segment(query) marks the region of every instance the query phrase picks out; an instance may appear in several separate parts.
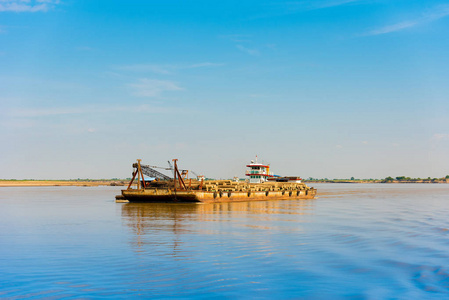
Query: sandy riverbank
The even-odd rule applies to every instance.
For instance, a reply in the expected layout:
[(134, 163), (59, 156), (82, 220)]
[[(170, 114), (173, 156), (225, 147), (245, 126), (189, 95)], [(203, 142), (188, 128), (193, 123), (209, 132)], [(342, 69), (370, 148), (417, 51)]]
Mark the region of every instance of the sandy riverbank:
[(383, 183), (392, 184), (417, 184), (415, 183), (424, 184), (447, 184), (449, 183), (449, 179), (441, 179), (437, 180), (418, 180), (412, 181), (404, 180), (398, 181), (400, 180), (394, 180), (385, 182), (384, 180), (305, 180), (302, 182), (310, 184), (317, 183), (341, 183), (360, 184), (364, 183), (363, 184), (367, 183), (371, 184), (376, 183), (380, 183), (385, 184)]
[(94, 180), (90, 181), (66, 180), (0, 180), (0, 187), (25, 187), (48, 186), (87, 186), (85, 187), (94, 186), (123, 186), (128, 184), (128, 182), (123, 180)]

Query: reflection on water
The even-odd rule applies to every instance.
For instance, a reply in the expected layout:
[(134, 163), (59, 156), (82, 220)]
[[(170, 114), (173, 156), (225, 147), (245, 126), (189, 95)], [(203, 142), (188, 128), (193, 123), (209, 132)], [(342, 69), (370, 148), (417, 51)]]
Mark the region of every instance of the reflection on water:
[[(124, 222), (131, 230), (135, 234), (136, 240), (135, 244), (139, 249), (145, 241), (142, 237), (149, 234), (153, 231), (166, 231), (173, 234), (173, 240), (174, 247), (178, 246), (179, 240), (179, 235), (186, 233), (193, 232), (204, 234), (218, 234), (222, 232), (213, 230), (215, 226), (211, 226), (209, 222), (236, 222), (237, 225), (239, 220), (246, 219), (261, 220), (263, 225), (251, 224), (242, 225), (255, 229), (270, 230), (270, 224), (274, 227), (273, 221), (279, 219), (278, 215), (302, 215), (311, 214), (313, 209), (314, 200), (291, 200), (289, 201), (262, 201), (227, 203), (185, 204), (155, 203), (129, 203), (122, 205), (121, 211)], [(208, 224), (208, 226), (195, 226), (199, 223), (204, 224)]]
[(125, 298), (236, 298), (377, 299), (440, 299), (449, 297), (449, 185), (315, 184), (319, 192), (318, 199), (205, 204), (118, 204), (113, 201), (120, 188), (108, 187), (93, 188), (73, 187), (22, 188), (0, 188), (0, 298), (12, 299), (27, 298), (36, 299)]

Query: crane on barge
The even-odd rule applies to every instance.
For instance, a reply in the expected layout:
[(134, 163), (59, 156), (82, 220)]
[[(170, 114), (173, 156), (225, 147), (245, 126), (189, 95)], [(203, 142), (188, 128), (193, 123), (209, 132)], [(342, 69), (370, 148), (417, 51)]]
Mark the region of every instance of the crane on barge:
[[(188, 179), (189, 170), (179, 170), (177, 163), (178, 159), (173, 159), (174, 167), (168, 160), (169, 168), (160, 167), (156, 166), (145, 165), (141, 164), (141, 159), (137, 159), (137, 163), (132, 164), (135, 169), (132, 179), (128, 186), (129, 190), (137, 175), (137, 181), (138, 189), (144, 189), (149, 186), (151, 182), (156, 181), (163, 181), (168, 182), (172, 181), (174, 190), (190, 190), (192, 181), (190, 178), (188, 187), (184, 181)], [(156, 170), (156, 168), (167, 170), (171, 170), (173, 174), (173, 178), (170, 177)], [(201, 181), (199, 189), (202, 189), (202, 184), (205, 176), (197, 176), (197, 177), (201, 178)], [(155, 179), (147, 182), (144, 178), (144, 175), (150, 177)], [(195, 174), (197, 173), (191, 172)]]
[[(197, 180), (187, 179), (189, 172), (188, 170), (180, 170), (177, 163), (179, 159), (172, 159), (173, 166), (169, 163), (170, 168), (164, 168), (141, 164), (141, 159), (138, 159), (133, 165), (133, 177), (126, 190), (122, 190), (122, 195), (118, 196), (131, 202), (169, 202), (173, 203), (186, 202), (226, 202), (247, 201), (299, 199), (313, 199), (316, 194), (316, 189), (309, 187), (300, 181), (298, 177), (283, 177), (280, 181), (281, 177), (276, 177), (276, 180), (258, 183), (244, 182), (228, 180), (211, 180), (205, 181), (203, 176), (199, 177), (203, 180)], [(253, 176), (272, 175), (260, 169), (266, 165), (252, 163), (247, 166), (252, 168), (247, 175)], [(173, 178), (159, 172), (156, 168), (173, 171)], [(132, 189), (131, 185), (137, 177), (137, 189)], [(154, 179), (146, 181), (144, 175), (150, 176)]]

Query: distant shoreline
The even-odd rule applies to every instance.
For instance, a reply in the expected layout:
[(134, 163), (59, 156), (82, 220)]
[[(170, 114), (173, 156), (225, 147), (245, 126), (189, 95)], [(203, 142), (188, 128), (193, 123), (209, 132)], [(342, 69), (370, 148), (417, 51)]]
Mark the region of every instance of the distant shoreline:
[[(105, 186), (127, 186), (130, 180), (126, 179), (108, 179), (94, 180), (96, 179), (88, 180), (0, 180), (0, 187), (32, 187), (55, 186), (82, 186), (86, 187)], [(303, 180), (304, 183), (332, 183), (339, 184), (337, 183), (362, 184), (381, 184), (385, 183), (390, 184), (412, 184), (416, 183), (421, 184), (445, 184), (449, 183), (449, 179), (438, 179), (410, 181), (408, 180), (398, 180), (388, 181), (375, 179), (377, 180)]]
[(51, 186), (83, 186), (87, 187), (100, 186), (125, 186), (130, 182), (127, 180), (123, 180), (117, 179), (119, 180), (0, 180), (0, 187), (28, 187)]
[(303, 180), (303, 182), (308, 183), (342, 183), (359, 184), (363, 184), (367, 183), (372, 184), (416, 184), (414, 183), (421, 184), (445, 184), (449, 183), (449, 180), (423, 180), (411, 181), (403, 180), (405, 181), (399, 180), (388, 181), (382, 180)]

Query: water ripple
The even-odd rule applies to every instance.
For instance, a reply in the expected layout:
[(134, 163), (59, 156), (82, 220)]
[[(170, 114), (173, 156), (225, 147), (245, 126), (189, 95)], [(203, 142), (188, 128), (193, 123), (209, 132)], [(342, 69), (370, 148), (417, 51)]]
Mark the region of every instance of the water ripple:
[(119, 190), (113, 187), (93, 188), (20, 188), (4, 190), (0, 194), (0, 242), (9, 247), (0, 247), (0, 297), (5, 299), (180, 298), (264, 298), (359, 299), (436, 299), (449, 297), (449, 224), (447, 217), (449, 210), (449, 185), (353, 185), (318, 184), (319, 199), (194, 205), (146, 204), (115, 204), (112, 199)]

